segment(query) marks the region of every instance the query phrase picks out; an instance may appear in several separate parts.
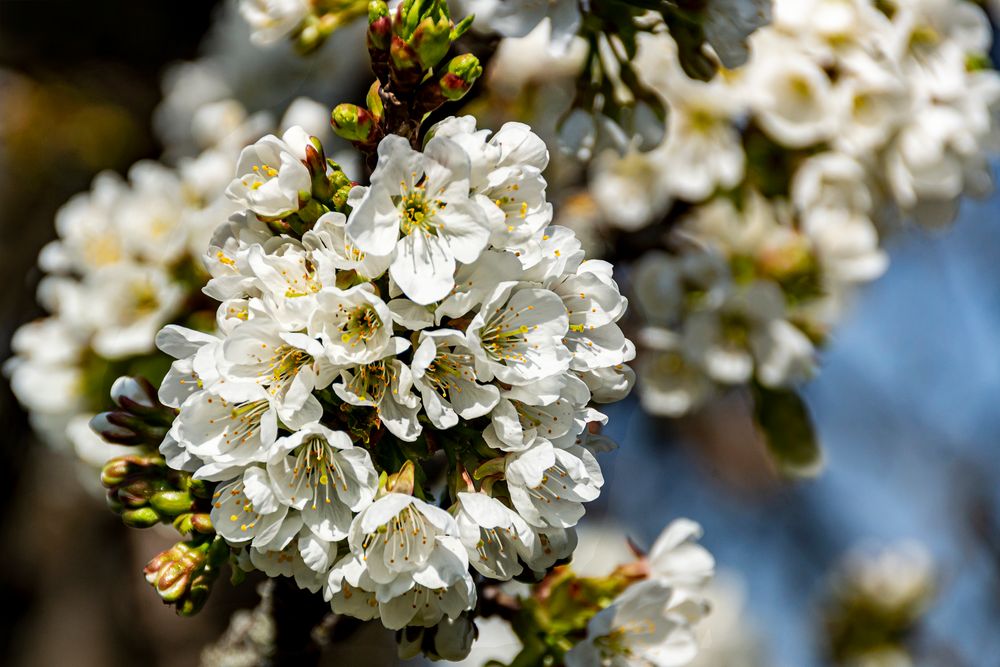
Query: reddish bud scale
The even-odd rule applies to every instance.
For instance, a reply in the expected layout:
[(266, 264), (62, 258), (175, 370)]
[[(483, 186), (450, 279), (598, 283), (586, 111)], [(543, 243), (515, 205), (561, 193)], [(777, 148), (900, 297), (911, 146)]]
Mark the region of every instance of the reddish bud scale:
[(416, 76), (419, 76), (418, 58), (414, 49), (399, 36), (393, 36), (390, 49), (390, 53), (395, 73), (411, 70), (417, 70)]
[(460, 77), (448, 71), (440, 80), (440, 84), (446, 96), (450, 99), (456, 99), (462, 96), (470, 90), (472, 84), (464, 80)]
[(390, 45), (392, 37), (392, 20), (387, 15), (370, 22), (367, 37), (368, 47), (370, 51), (384, 51), (388, 49)]

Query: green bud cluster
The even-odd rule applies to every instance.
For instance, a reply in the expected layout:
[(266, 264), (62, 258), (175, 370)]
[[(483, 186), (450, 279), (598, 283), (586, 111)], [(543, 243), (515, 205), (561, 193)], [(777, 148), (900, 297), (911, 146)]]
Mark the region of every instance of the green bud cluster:
[(121, 516), (124, 523), (132, 528), (147, 528), (157, 524), (171, 522), (182, 533), (212, 534), (213, 530), (209, 516), (212, 488), (203, 481), (193, 479), (189, 473), (172, 470), (166, 464), (162, 456), (156, 453), (139, 453), (117, 457), (107, 462), (101, 472), (101, 483), (107, 490), (107, 500), (110, 508)]
[(404, 0), (392, 13), (384, 0), (371, 0), (368, 10), (369, 23), (367, 42), (376, 79), (366, 98), (366, 108), (352, 104), (341, 104), (333, 110), (331, 122), (334, 132), (371, 156), (380, 140), (389, 133), (399, 134), (416, 142), (420, 124), (426, 116), (446, 102), (460, 100), (484, 72), (477, 57), (472, 54), (464, 54), (445, 60), (454, 43), (469, 29), (473, 17), (469, 16), (456, 24), (451, 17), (446, 0)]
[(178, 542), (169, 549), (155, 556), (144, 568), (144, 574), (147, 582), (152, 585), (163, 601), (174, 606), (178, 614), (188, 616), (195, 614), (203, 606), (222, 567), (228, 560), (230, 549), (220, 536)]

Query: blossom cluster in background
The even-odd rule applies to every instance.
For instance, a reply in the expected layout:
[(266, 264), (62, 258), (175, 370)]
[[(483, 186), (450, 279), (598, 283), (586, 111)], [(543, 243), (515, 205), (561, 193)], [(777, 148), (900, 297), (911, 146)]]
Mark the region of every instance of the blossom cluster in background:
[[(194, 156), (178, 160), (175, 167), (149, 160), (135, 163), (126, 179), (108, 171), (97, 176), (90, 191), (75, 196), (61, 208), (56, 218), (57, 239), (44, 248), (39, 257), (39, 267), (47, 274), (39, 286), (38, 301), (52, 315), (22, 326), (11, 341), (15, 355), (5, 367), (19, 401), (29, 410), (33, 427), (57, 448), (71, 447), (88, 465), (99, 466), (121, 449), (103, 442), (87, 425), (91, 418), (109, 404), (106, 395), (114, 379), (124, 373), (139, 373), (158, 381), (170, 362), (154, 348), (155, 333), (167, 322), (211, 322), (210, 305), (200, 291), (208, 276), (200, 260), (216, 223), (238, 209), (223, 193), (232, 175), (232, 165), (245, 143), (259, 137), (271, 122), (263, 115), (249, 116), (239, 103), (230, 99), (203, 106), (191, 121), (202, 150)], [(323, 127), (325, 112), (321, 109), (317, 124), (314, 102), (303, 98), (291, 104), (289, 118), (310, 118), (314, 126)]]
[(667, 102), (670, 120), (665, 140), (647, 153), (626, 147), (624, 157), (611, 150), (597, 157), (591, 172), (591, 193), (608, 223), (632, 234), (669, 221), (659, 250), (647, 253), (639, 262), (631, 286), (644, 317), (641, 394), (644, 407), (655, 414), (678, 416), (700, 405), (721, 387), (756, 382), (768, 387), (793, 387), (812, 375), (817, 351), (857, 286), (880, 276), (888, 262), (879, 240), (908, 218), (935, 227), (950, 222), (963, 195), (984, 195), (992, 185), (986, 157), (997, 141), (996, 109), (1000, 98), (1000, 78), (989, 66), (990, 25), (982, 8), (963, 0), (901, 0), (889, 3), (780, 0), (773, 5), (773, 23), (751, 35), (749, 63), (705, 82), (691, 80), (680, 69), (673, 40), (666, 33), (642, 40), (636, 68)]

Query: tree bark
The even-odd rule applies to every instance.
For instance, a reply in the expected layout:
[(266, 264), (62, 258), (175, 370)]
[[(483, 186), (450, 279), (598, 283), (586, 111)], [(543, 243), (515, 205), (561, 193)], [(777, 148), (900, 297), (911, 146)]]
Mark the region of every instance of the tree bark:
[(272, 613), (275, 625), (275, 650), (270, 660), (266, 663), (267, 667), (312, 667), (319, 664), (321, 649), (314, 636), (313, 631), (330, 611), (328, 604), (323, 600), (322, 596), (299, 588), (293, 579), (288, 577), (277, 577), (274, 582), (274, 587)]

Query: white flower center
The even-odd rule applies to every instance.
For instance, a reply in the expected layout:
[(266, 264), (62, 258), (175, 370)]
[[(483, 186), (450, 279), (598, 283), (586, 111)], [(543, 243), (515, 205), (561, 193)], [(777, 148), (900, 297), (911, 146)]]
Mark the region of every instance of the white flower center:
[(434, 548), (433, 533), (422, 513), (410, 505), (402, 510), (388, 522), (366, 537), (362, 546), (366, 551), (378, 541), (382, 541), (384, 557), (387, 565), (424, 562)]
[(309, 354), (298, 348), (288, 345), (281, 345), (274, 349), (274, 353), (268, 362), (267, 381), (270, 386), (269, 392), (274, 395), (284, 394), (290, 386), (298, 373), (302, 368), (311, 364), (313, 360)]
[[(295, 464), (292, 470), (292, 480), (289, 485), (295, 488), (300, 488), (300, 479), (307, 489), (312, 489), (312, 509), (317, 509), (319, 505), (332, 503), (336, 488), (340, 487), (345, 493), (348, 489), (346, 478), (338, 463), (334, 448), (323, 438), (316, 436), (309, 439), (295, 451)], [(294, 503), (297, 498), (293, 495), (291, 499)]]
[(462, 393), (462, 387), (459, 381), (474, 382), (474, 375), (472, 370), (473, 362), (473, 355), (447, 352), (443, 352), (438, 355), (426, 369), (425, 376), (428, 382), (438, 394), (444, 398), (448, 397), (450, 391)]
[[(527, 201), (519, 200), (516, 195), (512, 194), (498, 197), (494, 199), (495, 205), (504, 212), (507, 225), (507, 230), (510, 232), (514, 231), (517, 223), (526, 218), (529, 207)], [(512, 183), (505, 188), (514, 194), (521, 188), (518, 183)]]
[(530, 490), (530, 494), (537, 499), (550, 505), (554, 501), (560, 501), (564, 499), (561, 494), (566, 492), (570, 489), (562, 480), (569, 478), (569, 473), (562, 467), (560, 463), (556, 462), (552, 467), (547, 470), (543, 476), (540, 484)]
[(360, 398), (370, 400), (374, 403), (379, 403), (394, 378), (395, 371), (391, 366), (382, 361), (378, 361), (373, 363), (361, 366), (356, 371), (351, 380), (347, 385), (348, 390)]
[[(270, 408), (267, 400), (259, 400), (240, 404), (232, 408), (228, 417), (231, 423), (227, 428), (224, 438), (226, 445), (237, 447), (244, 444), (257, 435), (260, 429), (261, 416)], [(210, 419), (209, 423), (214, 424), (217, 419)]]
[(341, 334), (341, 340), (353, 348), (360, 344), (365, 344), (381, 330), (383, 324), (374, 306), (368, 303), (363, 303), (352, 308), (348, 308), (343, 305), (337, 306), (343, 319), (340, 326)]
[(247, 187), (252, 190), (257, 190), (270, 180), (279, 175), (279, 170), (265, 163), (264, 163), (262, 164), (253, 166), (251, 172), (245, 175), (241, 178), (241, 182)]
[(401, 230), (404, 235), (408, 235), (411, 231), (418, 229), (432, 235), (436, 235), (441, 225), (435, 218), (436, 211), (445, 207), (445, 203), (427, 198), (425, 187), (421, 185), (417, 185), (410, 189), (401, 181), (402, 196), (398, 204), (401, 217)]
[[(260, 514), (254, 510), (253, 504), (245, 494), (243, 485), (239, 484), (228, 492), (231, 496), (238, 497), (235, 502), (237, 509), (229, 516), (229, 520), (234, 524), (238, 524), (242, 533), (254, 528), (258, 519), (260, 518)], [(214, 492), (213, 503), (214, 507), (219, 508), (223, 507), (222, 490)]]
[(280, 270), (280, 274), (286, 283), (287, 287), (285, 293), (285, 297), (292, 298), (306, 296), (318, 292), (323, 288), (320, 282), (316, 280), (313, 268), (307, 261), (304, 256), (298, 260), (299, 267), (295, 270), (291, 271), (285, 267)]
[(498, 527), (490, 528), (480, 527), (480, 538), (476, 548), (482, 562), (494, 562), (511, 558), (516, 555), (512, 547), (512, 542), (519, 540), (517, 535), (507, 527)]
[(655, 631), (655, 624), (650, 620), (628, 622), (615, 628), (606, 635), (596, 638), (594, 643), (600, 650), (603, 658), (611, 658), (615, 656), (621, 656), (634, 657), (634, 651), (632, 645), (640, 642), (643, 635), (652, 635)]
[(482, 346), (490, 358), (496, 361), (513, 361), (522, 363), (526, 361), (525, 350), (527, 346), (526, 334), (538, 326), (530, 327), (519, 323), (519, 318), (526, 312), (534, 310), (534, 306), (529, 304), (519, 311), (510, 306), (498, 309), (490, 317), (485, 324), (481, 338)]

